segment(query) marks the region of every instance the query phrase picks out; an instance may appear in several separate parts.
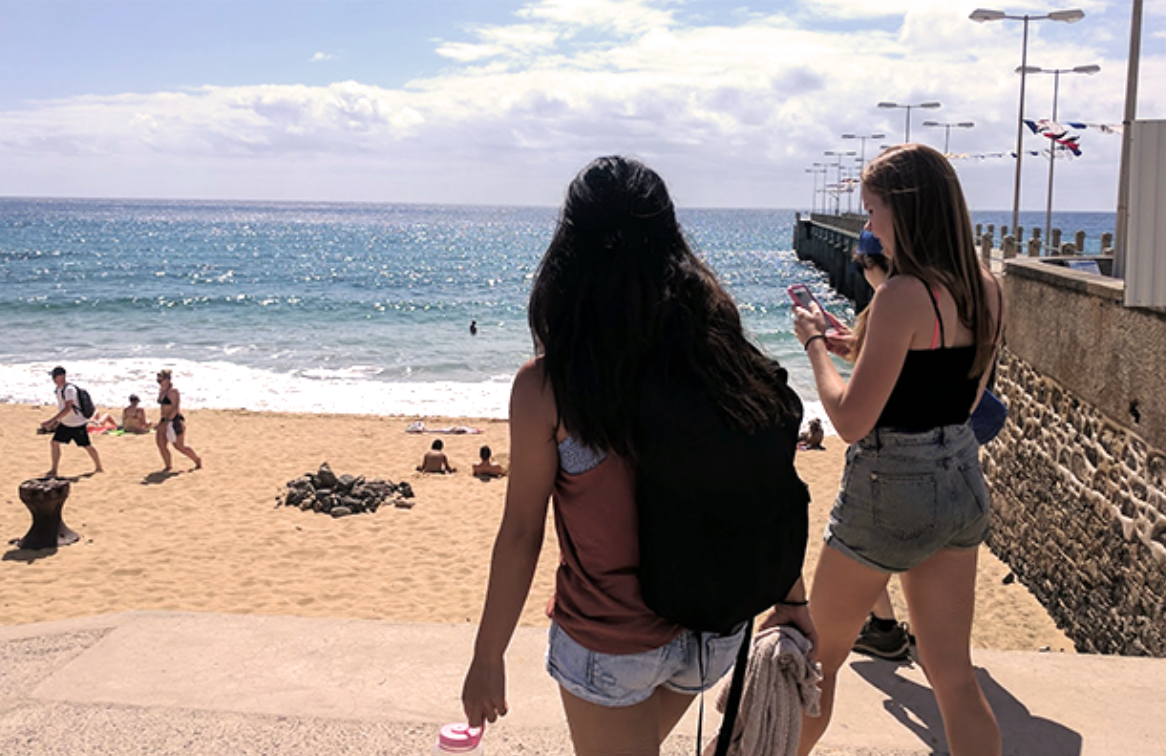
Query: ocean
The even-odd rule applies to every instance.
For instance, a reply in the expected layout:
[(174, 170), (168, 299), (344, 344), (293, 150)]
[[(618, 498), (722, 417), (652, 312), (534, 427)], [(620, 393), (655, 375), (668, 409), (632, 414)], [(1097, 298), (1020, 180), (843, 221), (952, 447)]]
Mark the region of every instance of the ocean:
[[(0, 402), (52, 403), (49, 370), (58, 363), (103, 406), (122, 407), (130, 393), (140, 394), (148, 410), (156, 407), (156, 371), (169, 367), (187, 408), (240, 408), (259, 411), (504, 418), (513, 374), (534, 353), (525, 317), (531, 278), (555, 228), (557, 208), (538, 208), (267, 202), (85, 200), (0, 198)], [(807, 404), (806, 416), (823, 416), (807, 361), (793, 334), (786, 286), (806, 282), (827, 308), (845, 321), (854, 318), (850, 302), (833, 293), (818, 270), (797, 260), (792, 250), (793, 210), (690, 210), (679, 211), (679, 219), (696, 251), (712, 266), (739, 304), (745, 326), (759, 346), (782, 363)]]

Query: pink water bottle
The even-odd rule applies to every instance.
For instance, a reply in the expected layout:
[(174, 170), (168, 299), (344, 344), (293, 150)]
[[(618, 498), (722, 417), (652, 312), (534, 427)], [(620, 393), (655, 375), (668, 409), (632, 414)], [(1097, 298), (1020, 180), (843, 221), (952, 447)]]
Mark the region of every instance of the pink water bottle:
[(437, 742), (434, 747), (433, 752), (434, 756), (444, 756), (450, 754), (457, 754), (461, 756), (484, 756), (484, 750), (480, 742), (483, 732), (482, 728), (474, 728), (465, 723), (446, 724), (441, 728)]

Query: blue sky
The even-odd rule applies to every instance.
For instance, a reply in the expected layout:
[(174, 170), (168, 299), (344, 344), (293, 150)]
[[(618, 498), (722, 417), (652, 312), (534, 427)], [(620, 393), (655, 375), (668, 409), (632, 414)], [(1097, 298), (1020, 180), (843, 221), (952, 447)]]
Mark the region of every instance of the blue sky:
[[(811, 162), (828, 162), (823, 151), (860, 149), (842, 133), (887, 134), (866, 144), (867, 156), (903, 138), (904, 110), (877, 110), (876, 102), (943, 102), (941, 110), (912, 112), (912, 139), (942, 147), (944, 130), (923, 128), (922, 120), (975, 121), (975, 129), (951, 131), (952, 152), (977, 154), (1010, 150), (1014, 145), (1022, 26), (1015, 22), (973, 23), (966, 17), (978, 5), (1034, 15), (1063, 7), (1082, 7), (1087, 17), (1077, 24), (1034, 22), (1030, 34), (1029, 65), (1060, 68), (1097, 63), (1099, 75), (1061, 77), (1060, 119), (1111, 124), (1121, 122), (1129, 35), (1129, 0), (1091, 0), (1058, 6), (1024, 0), (1000, 6), (944, 0), (812, 0), (750, 3), (715, 0), (314, 0), (310, 2), (211, 0), (0, 0), (0, 170), (0, 196), (141, 197), (479, 203), (557, 205), (568, 179), (592, 156), (613, 153), (636, 154), (662, 173), (681, 203), (692, 206), (806, 207), (812, 194)], [(1057, 209), (1110, 209), (1115, 205), (1119, 137), (1086, 130), (1081, 158), (1057, 165)], [(1166, 0), (1145, 0), (1139, 118), (1166, 118)], [(955, 160), (973, 208), (1010, 207), (1013, 163), (1005, 159)], [(1025, 160), (1023, 206), (1043, 210), (1047, 160)], [(1028, 116), (1051, 116), (1052, 76), (1032, 76), (1028, 83)], [(1042, 147), (1036, 136), (1026, 138), (1027, 149)]]

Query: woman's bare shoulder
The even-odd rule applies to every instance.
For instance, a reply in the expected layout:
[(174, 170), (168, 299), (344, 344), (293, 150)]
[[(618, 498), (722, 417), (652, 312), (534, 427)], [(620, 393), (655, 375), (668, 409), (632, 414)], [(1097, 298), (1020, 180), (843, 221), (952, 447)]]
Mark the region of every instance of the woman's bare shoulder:
[(926, 284), (921, 279), (907, 275), (897, 275), (890, 278), (877, 289), (872, 300), (872, 306), (880, 306), (884, 317), (893, 314), (909, 319), (917, 310), (930, 316), (931, 308)]
[(518, 412), (529, 418), (536, 418), (554, 423), (555, 417), (555, 408), (553, 392), (546, 376), (545, 367), (541, 357), (536, 357), (523, 365), (516, 375), (512, 389), (510, 409), (512, 420)]

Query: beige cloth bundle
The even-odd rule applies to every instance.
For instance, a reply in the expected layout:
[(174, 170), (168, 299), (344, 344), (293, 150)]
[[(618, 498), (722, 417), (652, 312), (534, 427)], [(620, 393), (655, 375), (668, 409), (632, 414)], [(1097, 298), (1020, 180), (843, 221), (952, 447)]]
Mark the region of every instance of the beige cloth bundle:
[[(819, 716), (820, 683), (821, 677), (819, 665), (807, 658), (812, 644), (796, 629), (787, 625), (765, 630), (754, 638), (746, 673), (740, 708), (728, 752), (730, 756), (793, 756), (796, 752), (800, 737), (803, 712), (811, 716)], [(728, 686), (724, 686), (716, 702), (717, 710), (723, 712), (728, 696)]]

